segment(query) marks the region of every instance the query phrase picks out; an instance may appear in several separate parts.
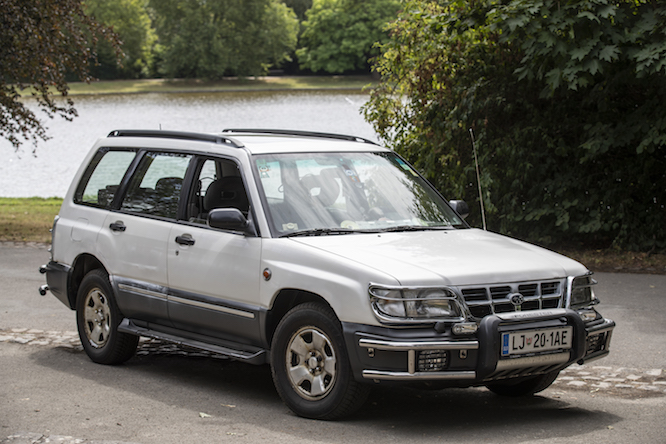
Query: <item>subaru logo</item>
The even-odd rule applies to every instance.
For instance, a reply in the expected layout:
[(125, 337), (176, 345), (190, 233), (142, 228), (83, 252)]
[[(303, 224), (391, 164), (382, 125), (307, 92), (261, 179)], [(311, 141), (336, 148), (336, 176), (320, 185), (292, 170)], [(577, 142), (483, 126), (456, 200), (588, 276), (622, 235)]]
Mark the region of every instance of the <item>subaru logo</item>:
[(524, 303), (525, 300), (523, 295), (519, 293), (513, 293), (508, 296), (511, 303), (519, 310), (520, 310), (520, 306)]

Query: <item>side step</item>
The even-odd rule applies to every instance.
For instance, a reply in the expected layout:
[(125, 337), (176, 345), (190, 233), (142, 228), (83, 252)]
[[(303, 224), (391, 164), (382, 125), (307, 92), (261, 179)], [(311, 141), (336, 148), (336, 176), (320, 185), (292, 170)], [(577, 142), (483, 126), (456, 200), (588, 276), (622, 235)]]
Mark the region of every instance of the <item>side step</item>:
[(125, 333), (167, 341), (176, 344), (228, 356), (231, 358), (256, 365), (261, 365), (268, 362), (268, 355), (267, 350), (254, 347), (245, 350), (233, 348), (231, 342), (227, 345), (220, 345), (189, 338), (144, 327), (137, 326), (131, 319), (124, 318), (118, 327), (118, 331)]

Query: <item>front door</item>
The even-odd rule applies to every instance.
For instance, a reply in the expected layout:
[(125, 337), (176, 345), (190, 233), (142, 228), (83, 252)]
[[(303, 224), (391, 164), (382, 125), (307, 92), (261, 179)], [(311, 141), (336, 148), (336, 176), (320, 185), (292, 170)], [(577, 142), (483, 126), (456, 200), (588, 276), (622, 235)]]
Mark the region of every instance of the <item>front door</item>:
[(261, 238), (234, 232), (212, 229), (206, 223), (207, 212), (216, 208), (237, 208), (245, 214), (249, 213), (249, 204), (244, 186), (235, 163), (226, 159), (210, 158), (201, 160), (188, 205), (188, 224), (171, 226), (168, 243), (169, 316), (174, 327), (204, 335), (241, 343), (258, 345), (260, 341), (259, 323), (261, 310), (258, 305), (259, 284), (261, 277), (260, 260)]

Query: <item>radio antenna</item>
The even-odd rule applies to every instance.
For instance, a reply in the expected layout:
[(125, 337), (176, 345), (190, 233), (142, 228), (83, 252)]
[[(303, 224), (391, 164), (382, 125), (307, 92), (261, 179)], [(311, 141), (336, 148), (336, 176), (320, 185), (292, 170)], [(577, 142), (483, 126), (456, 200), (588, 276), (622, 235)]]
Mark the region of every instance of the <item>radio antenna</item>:
[(476, 145), (475, 140), (474, 133), (472, 128), (470, 128), (469, 131), (471, 137), (473, 149), (475, 164), (478, 189), (480, 203), (482, 220), (483, 230), (487, 230), (485, 215), (485, 211), (483, 198), (481, 184), (480, 180), (479, 165), (477, 155)]

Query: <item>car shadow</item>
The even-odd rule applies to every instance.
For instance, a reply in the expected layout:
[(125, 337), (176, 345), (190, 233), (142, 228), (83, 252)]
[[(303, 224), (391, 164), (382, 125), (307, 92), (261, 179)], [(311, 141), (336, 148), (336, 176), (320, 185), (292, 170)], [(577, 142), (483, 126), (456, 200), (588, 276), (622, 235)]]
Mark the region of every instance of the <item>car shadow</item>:
[(137, 355), (120, 366), (105, 366), (92, 363), (83, 352), (62, 348), (45, 348), (33, 352), (32, 359), (38, 364), (70, 375), (84, 384), (86, 380), (118, 390), (199, 412), (205, 412), (213, 417), (224, 417), (225, 423), (236, 421), (291, 435), (295, 438), (308, 439), (316, 436), (316, 442), (344, 442), (383, 443), (388, 440), (427, 441), (441, 438), (463, 442), (500, 442), (503, 435), (511, 441), (556, 438), (564, 439), (610, 426), (621, 420), (618, 416), (605, 412), (583, 408), (560, 399), (544, 396), (517, 398), (500, 397), (483, 388), (461, 389), (425, 390), (395, 386), (375, 386), (365, 404), (356, 414), (342, 421), (332, 422), (308, 420), (296, 416), (283, 405), (273, 386), (269, 365), (257, 366), (198, 354), (185, 350)]

